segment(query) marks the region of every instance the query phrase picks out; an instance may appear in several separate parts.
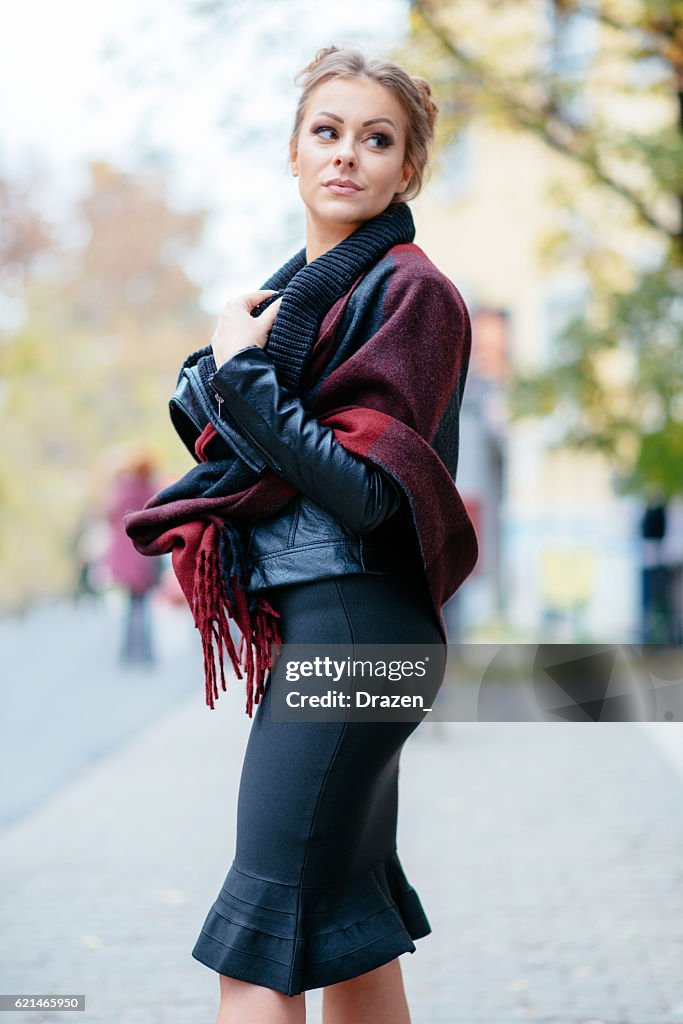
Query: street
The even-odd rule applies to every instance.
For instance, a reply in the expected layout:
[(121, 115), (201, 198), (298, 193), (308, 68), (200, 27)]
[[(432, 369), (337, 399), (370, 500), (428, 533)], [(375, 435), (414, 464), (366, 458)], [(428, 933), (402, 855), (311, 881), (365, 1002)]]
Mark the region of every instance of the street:
[[(25, 619), (1, 624), (4, 660), (2, 736), (3, 821), (1, 837), (0, 992), (86, 995), (85, 1021), (94, 1024), (213, 1024), (218, 1004), (218, 978), (189, 953), (232, 859), (236, 792), (250, 722), (244, 713), (243, 683), (234, 680), (213, 711), (205, 707), (198, 638), (187, 615), (163, 611), (155, 624), (161, 660), (155, 669), (122, 670), (116, 663), (119, 606), (109, 602), (96, 606), (44, 608)], [(676, 762), (683, 726), (676, 724), (427, 722), (407, 741), (402, 758), (398, 848), (406, 874), (420, 895), (434, 931), (401, 958), (414, 1024), (499, 1024), (518, 1021), (576, 1024), (675, 1024), (683, 1021), (683, 777)], [(7, 1012), (7, 1021), (64, 1021), (64, 1012)], [(308, 993), (309, 1022), (320, 1021), (321, 992)]]

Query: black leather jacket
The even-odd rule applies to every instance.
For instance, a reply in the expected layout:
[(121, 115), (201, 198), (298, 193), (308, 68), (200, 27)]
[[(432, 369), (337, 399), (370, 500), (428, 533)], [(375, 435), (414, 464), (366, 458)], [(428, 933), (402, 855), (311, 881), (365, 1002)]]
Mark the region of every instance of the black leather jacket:
[(219, 411), (225, 406), (250, 448), (246, 454), (252, 467), (262, 470), (269, 467), (301, 492), (274, 515), (242, 521), (253, 569), (247, 589), (251, 591), (297, 582), (360, 572), (383, 573), (395, 571), (395, 540), (386, 526), (405, 500), (400, 485), (387, 473), (361, 460), (337, 441), (331, 428), (325, 427), (303, 405), (297, 395), (279, 383), (272, 360), (264, 350), (254, 344), (237, 352), (210, 377), (216, 403), (209, 415), (220, 434), (225, 425)]

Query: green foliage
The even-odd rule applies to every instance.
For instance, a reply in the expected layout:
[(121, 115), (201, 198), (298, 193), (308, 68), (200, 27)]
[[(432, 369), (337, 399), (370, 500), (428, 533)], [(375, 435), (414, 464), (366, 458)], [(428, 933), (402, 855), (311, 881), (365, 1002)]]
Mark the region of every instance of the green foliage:
[[(434, 82), (437, 101), (445, 110), (447, 134), (479, 119), (498, 130), (529, 134), (563, 157), (571, 174), (567, 185), (558, 177), (553, 189), (557, 208), (557, 224), (541, 242), (540, 254), (548, 266), (566, 261), (583, 271), (589, 300), (562, 332), (551, 355), (537, 372), (515, 373), (510, 382), (510, 415), (551, 417), (565, 426), (557, 443), (606, 453), (624, 490), (644, 494), (658, 487), (668, 496), (683, 492), (683, 123), (683, 3), (666, 0), (635, 0), (629, 5), (606, 1), (557, 0), (545, 10), (553, 13), (531, 47), (525, 45), (532, 5), (491, 0), (457, 4), (450, 0), (412, 0), (411, 39), (404, 55), (428, 77), (434, 53), (440, 55), (439, 74)], [(592, 53), (566, 43), (581, 22), (594, 42)], [(623, 252), (624, 238), (642, 238), (641, 253)], [(613, 117), (614, 109), (631, 116)]]
[[(567, 427), (562, 443), (600, 451), (613, 458), (623, 492), (643, 493), (656, 483), (668, 497), (682, 492), (683, 482), (681, 471), (683, 449), (683, 272), (661, 267), (640, 277), (632, 290), (602, 296), (601, 328), (596, 313), (571, 319), (558, 340), (558, 350), (543, 372), (515, 376), (511, 393), (512, 416), (548, 415), (561, 407)], [(607, 372), (602, 368), (606, 353), (616, 353), (620, 374), (610, 361)]]

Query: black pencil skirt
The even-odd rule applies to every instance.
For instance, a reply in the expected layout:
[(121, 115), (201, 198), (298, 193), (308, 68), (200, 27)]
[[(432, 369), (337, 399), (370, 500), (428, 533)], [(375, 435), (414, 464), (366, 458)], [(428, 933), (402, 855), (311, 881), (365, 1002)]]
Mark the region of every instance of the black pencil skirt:
[[(432, 931), (417, 893), (406, 878), (396, 849), (399, 761), (403, 745), (420, 721), (277, 722), (270, 713), (272, 693), (287, 684), (277, 661), (254, 717), (244, 758), (238, 798), (236, 852), (220, 893), (209, 911), (191, 955), (222, 975), (268, 987), (291, 996), (356, 977), (415, 949), (414, 941)], [(425, 584), (394, 575), (352, 574), (275, 588), (264, 592), (280, 615), (283, 643), (376, 644), (409, 643), (436, 645), (430, 654), (435, 694), (444, 678), (447, 650)]]

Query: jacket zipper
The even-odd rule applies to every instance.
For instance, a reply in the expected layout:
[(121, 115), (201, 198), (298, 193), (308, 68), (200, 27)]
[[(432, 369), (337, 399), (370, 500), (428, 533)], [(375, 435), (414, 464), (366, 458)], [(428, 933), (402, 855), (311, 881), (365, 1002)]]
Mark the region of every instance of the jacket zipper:
[[(284, 467), (273, 460), (272, 455), (264, 449), (264, 448), (245, 426), (243, 425), (235, 414), (232, 411), (231, 414), (242, 431), (255, 448), (259, 450), (267, 464), (277, 472), (283, 472)], [(218, 417), (222, 418), (221, 408), (224, 401), (223, 397), (212, 385), (212, 389), (217, 402), (218, 410)], [(209, 378), (210, 384), (213, 379), (214, 373)]]

